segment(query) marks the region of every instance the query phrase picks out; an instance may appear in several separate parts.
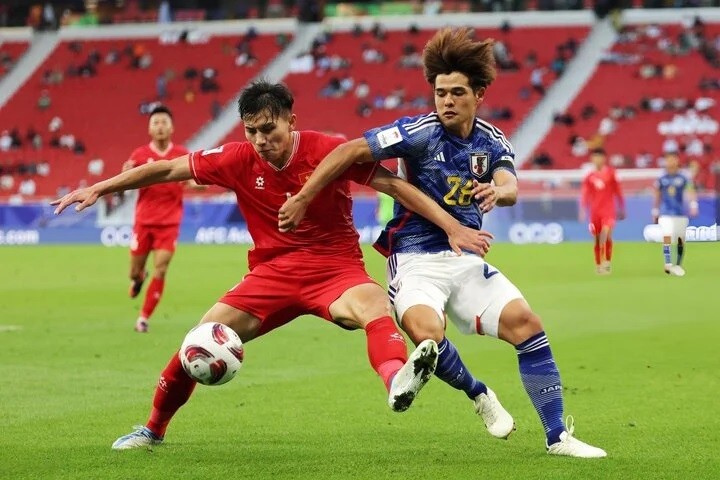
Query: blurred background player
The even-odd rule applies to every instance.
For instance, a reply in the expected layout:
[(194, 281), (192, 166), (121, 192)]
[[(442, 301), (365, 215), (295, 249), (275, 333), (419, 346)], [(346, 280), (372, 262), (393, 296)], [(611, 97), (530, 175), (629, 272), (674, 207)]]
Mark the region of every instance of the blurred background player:
[(594, 239), (594, 250), (596, 269), (598, 274), (609, 274), (611, 270), (611, 262), (613, 245), (612, 234), (616, 219), (624, 220), (625, 214), (624, 200), (621, 189), (616, 177), (615, 169), (607, 165), (606, 154), (602, 148), (593, 149), (589, 157), (595, 169), (587, 174), (582, 183), (581, 198), (580, 219), (582, 223), (589, 217), (589, 230)]
[[(130, 275), (131, 283), (129, 291), (130, 298), (136, 298), (139, 294), (148, 274), (145, 267), (149, 254), (153, 252), (153, 273), (135, 327), (136, 332), (147, 332), (149, 319), (162, 297), (167, 270), (175, 250), (183, 213), (183, 206), (182, 202), (184, 183), (174, 182), (140, 188), (135, 209), (133, 232), (130, 247)], [(166, 106), (158, 106), (152, 110), (149, 116), (148, 132), (152, 141), (134, 150), (127, 161), (123, 165), (123, 171), (148, 163), (168, 160), (187, 154), (187, 149), (172, 142), (173, 127), (172, 114)]]
[[(663, 236), (664, 269), (666, 273), (675, 276), (685, 276), (685, 271), (681, 265), (683, 259), (686, 230), (690, 219), (685, 214), (684, 202), (686, 192), (689, 203), (689, 217), (695, 217), (698, 213), (698, 202), (693, 182), (680, 172), (679, 165), (679, 158), (677, 152), (667, 152), (665, 156), (665, 173), (656, 181), (655, 188), (654, 205), (652, 211), (653, 220), (660, 225)], [(677, 244), (677, 250), (676, 263), (672, 263), (671, 246), (672, 242)]]

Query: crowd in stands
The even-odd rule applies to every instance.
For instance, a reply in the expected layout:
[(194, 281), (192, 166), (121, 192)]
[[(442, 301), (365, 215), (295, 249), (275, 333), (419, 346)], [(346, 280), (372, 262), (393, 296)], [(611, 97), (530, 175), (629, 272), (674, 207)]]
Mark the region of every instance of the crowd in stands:
[[(607, 138), (624, 128), (633, 128), (633, 120), (657, 119), (656, 146), (638, 152), (626, 151), (612, 152), (609, 156), (610, 165), (621, 168), (656, 168), (664, 166), (663, 153), (678, 152), (689, 170), (694, 176), (700, 188), (709, 187), (710, 172), (720, 167), (715, 139), (718, 129), (716, 93), (720, 88), (720, 72), (717, 76), (703, 75), (699, 80), (696, 91), (689, 90), (685, 95), (662, 94), (662, 82), (672, 82), (677, 76), (690, 74), (679, 69), (677, 58), (698, 53), (712, 69), (719, 69), (720, 35), (708, 35), (705, 23), (698, 17), (684, 24), (679, 33), (671, 34), (664, 27), (657, 25), (628, 26), (620, 30), (616, 47), (605, 55), (604, 63), (638, 66), (634, 74), (639, 81), (654, 82), (645, 94), (637, 98), (618, 101), (602, 112), (590, 101), (572, 111), (556, 112), (553, 117), (555, 128), (565, 129), (571, 155), (583, 160), (592, 149), (604, 146)], [(531, 159), (532, 168), (553, 168), (556, 160), (545, 150), (539, 150)], [(577, 134), (576, 126), (582, 126), (592, 122), (598, 126), (592, 134), (583, 136)]]

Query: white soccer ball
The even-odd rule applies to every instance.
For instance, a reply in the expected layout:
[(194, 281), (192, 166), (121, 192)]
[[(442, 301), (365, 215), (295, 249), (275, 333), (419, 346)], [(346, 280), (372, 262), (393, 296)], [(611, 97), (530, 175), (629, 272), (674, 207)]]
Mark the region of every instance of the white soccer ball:
[(187, 334), (180, 349), (180, 359), (185, 372), (199, 383), (206, 385), (221, 385), (231, 380), (236, 375), (242, 364), (244, 356), (243, 344), (236, 332), (226, 325), (212, 322), (198, 325)]

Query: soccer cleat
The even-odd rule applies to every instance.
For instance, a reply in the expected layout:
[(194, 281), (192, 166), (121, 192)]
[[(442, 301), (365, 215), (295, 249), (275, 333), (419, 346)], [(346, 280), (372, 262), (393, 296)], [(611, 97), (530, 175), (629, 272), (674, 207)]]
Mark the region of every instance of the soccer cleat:
[(673, 276), (677, 276), (680, 277), (684, 276), (686, 272), (685, 271), (680, 265), (673, 265), (668, 268), (670, 269), (666, 270), (666, 272)]
[(429, 339), (420, 343), (416, 349), (412, 352), (408, 360), (392, 379), (389, 396), (388, 403), (391, 409), (397, 412), (402, 412), (408, 409), (419, 392), (429, 380), (432, 376), (436, 368), (438, 356), (438, 348), (437, 343), (433, 340)]
[(139, 281), (131, 280), (129, 291), (129, 296), (132, 300), (132, 298), (136, 298), (139, 294), (142, 288), (144, 282), (148, 275), (146, 270)]
[(574, 428), (574, 420), (572, 416), (567, 416), (566, 423), (567, 430), (560, 434), (560, 441), (548, 446), (546, 444), (547, 453), (551, 455), (568, 456), (580, 458), (602, 458), (607, 456), (607, 453), (603, 450), (583, 442), (573, 436)]
[(476, 413), (482, 418), (489, 433), (496, 438), (507, 439), (511, 433), (515, 430), (515, 424), (511, 415), (506, 411), (497, 398), (496, 394), (489, 388), (487, 388), (487, 393), (482, 393), (475, 398), (474, 403)]
[(147, 333), (149, 324), (148, 324), (147, 320), (141, 317), (136, 322), (134, 329), (136, 332), (143, 333)]
[(144, 447), (148, 447), (162, 443), (163, 437), (158, 436), (145, 426), (134, 426), (134, 431), (117, 439), (112, 445), (112, 449), (117, 450), (121, 450)]
[(602, 267), (604, 271), (604, 274), (609, 275), (611, 272), (611, 262), (609, 261), (605, 261), (604, 263), (603, 261)]

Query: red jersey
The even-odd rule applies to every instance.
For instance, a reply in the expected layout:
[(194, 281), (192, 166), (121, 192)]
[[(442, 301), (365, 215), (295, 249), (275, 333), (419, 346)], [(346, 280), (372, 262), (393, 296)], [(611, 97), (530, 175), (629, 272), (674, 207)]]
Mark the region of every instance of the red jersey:
[(615, 170), (609, 166), (605, 166), (600, 170), (594, 170), (585, 177), (582, 185), (581, 202), (583, 206), (589, 209), (591, 217), (616, 217), (616, 212), (615, 197), (621, 209), (624, 209), (624, 201), (620, 187), (616, 177)]
[[(293, 147), (291, 155), (284, 167), (279, 169), (259, 156), (249, 142), (229, 143), (216, 148), (192, 153), (189, 158), (190, 169), (197, 184), (214, 184), (233, 190), (236, 195), (239, 208), (246, 220), (248, 230), (254, 242), (254, 248), (247, 254), (251, 271), (257, 264), (279, 257), (289, 260), (306, 263), (320, 260), (324, 257), (352, 259), (362, 259), (362, 254), (359, 245), (359, 236), (352, 219), (352, 202), (349, 181), (367, 185), (374, 176), (377, 163), (355, 164), (332, 183), (325, 187), (309, 205), (303, 220), (295, 231), (283, 233), (278, 230), (278, 211), (290, 195), (296, 195), (323, 158), (345, 140), (312, 131), (292, 132)], [(289, 282), (302, 280), (288, 278)]]
[[(139, 189), (139, 194), (135, 212), (135, 224), (142, 226), (164, 226), (179, 225), (182, 219), (183, 211), (182, 199), (184, 186), (182, 182), (173, 182), (154, 185)], [(160, 152), (151, 143), (140, 147), (133, 151), (129, 159), (137, 166), (157, 161), (167, 161), (189, 153), (184, 147), (170, 143), (164, 152)]]

